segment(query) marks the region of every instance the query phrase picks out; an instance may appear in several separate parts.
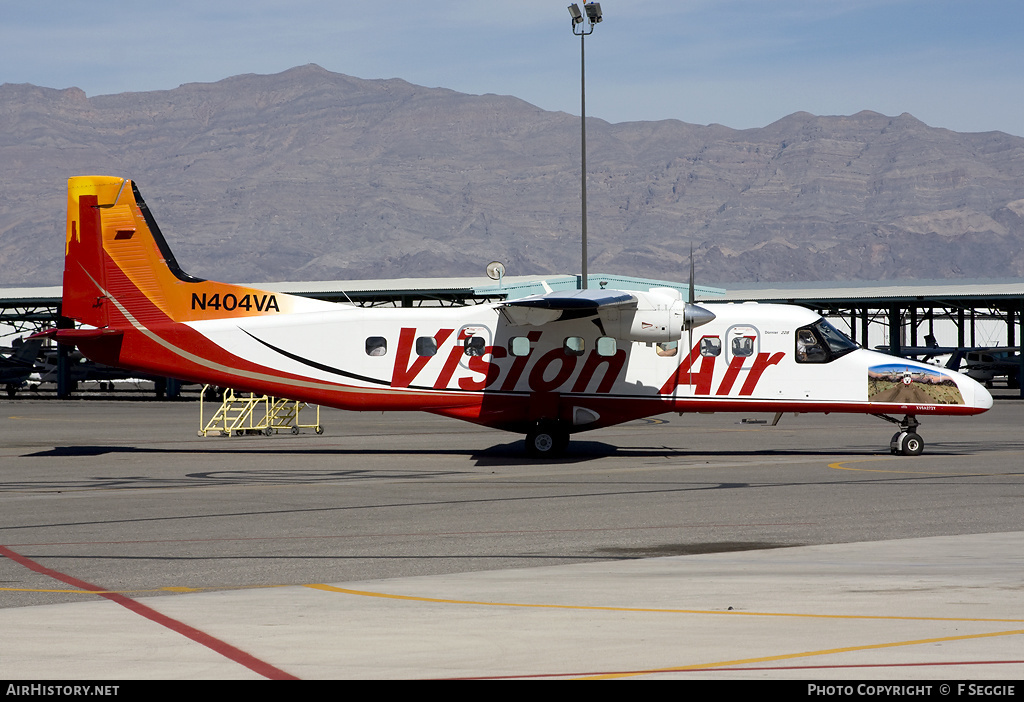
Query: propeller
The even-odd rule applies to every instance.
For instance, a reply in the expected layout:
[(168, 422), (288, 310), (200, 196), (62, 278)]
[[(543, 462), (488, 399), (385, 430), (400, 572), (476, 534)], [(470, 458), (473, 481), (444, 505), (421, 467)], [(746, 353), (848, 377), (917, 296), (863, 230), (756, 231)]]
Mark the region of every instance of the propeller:
[[(695, 304), (695, 271), (692, 241), (690, 247), (690, 265), (688, 299), (684, 309), (683, 320), (683, 326), (688, 332), (688, 340), (687, 353), (692, 352), (693, 346), (692, 340), (694, 327), (709, 323), (715, 319), (716, 315), (707, 309)], [(688, 385), (692, 385), (692, 369), (693, 363), (690, 363), (688, 370)]]

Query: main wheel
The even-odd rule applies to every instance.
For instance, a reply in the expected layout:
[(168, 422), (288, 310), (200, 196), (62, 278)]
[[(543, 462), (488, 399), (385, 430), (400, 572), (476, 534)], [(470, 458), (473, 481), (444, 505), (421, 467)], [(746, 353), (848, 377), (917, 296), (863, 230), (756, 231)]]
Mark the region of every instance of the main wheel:
[(546, 458), (560, 455), (568, 447), (569, 437), (567, 432), (554, 423), (540, 423), (526, 435), (526, 448), (528, 455), (538, 458)]

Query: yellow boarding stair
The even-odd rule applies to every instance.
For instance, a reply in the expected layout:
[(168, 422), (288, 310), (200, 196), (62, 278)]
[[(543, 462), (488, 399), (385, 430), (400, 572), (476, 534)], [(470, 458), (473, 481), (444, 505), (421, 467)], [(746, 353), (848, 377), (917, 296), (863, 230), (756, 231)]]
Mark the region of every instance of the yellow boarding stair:
[(316, 406), (316, 424), (304, 424), (300, 423), (300, 412), (309, 405), (298, 401), (251, 393), (237, 393), (231, 389), (224, 390), (221, 404), (209, 421), (205, 421), (206, 400), (216, 389), (206, 384), (200, 395), (200, 423), (199, 436), (239, 436), (247, 434), (261, 434), (268, 436), (286, 430), (299, 435), (301, 428), (312, 429), (319, 435), (325, 431), (320, 423), (320, 406)]

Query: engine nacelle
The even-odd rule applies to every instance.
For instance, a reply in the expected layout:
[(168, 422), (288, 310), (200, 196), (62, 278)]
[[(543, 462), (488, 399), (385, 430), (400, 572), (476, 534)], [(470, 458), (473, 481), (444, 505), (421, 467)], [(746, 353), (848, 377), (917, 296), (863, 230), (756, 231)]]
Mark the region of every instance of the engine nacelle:
[(683, 326), (683, 304), (665, 309), (609, 309), (599, 312), (606, 334), (624, 340), (653, 343), (662, 343), (676, 341), (681, 338)]
[(643, 292), (633, 292), (638, 302), (636, 309), (609, 308), (601, 310), (599, 314), (606, 333), (620, 339), (648, 343), (666, 343), (680, 340), (683, 331), (709, 322), (715, 318), (714, 314), (704, 308), (682, 301), (679, 292), (673, 289), (661, 288)]

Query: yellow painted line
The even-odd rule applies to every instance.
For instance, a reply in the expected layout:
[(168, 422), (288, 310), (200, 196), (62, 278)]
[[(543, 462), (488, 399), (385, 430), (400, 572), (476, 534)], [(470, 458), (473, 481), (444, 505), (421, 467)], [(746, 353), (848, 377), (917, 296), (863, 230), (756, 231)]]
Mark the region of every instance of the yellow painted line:
[(1020, 635), (1024, 634), (1024, 630), (1011, 630), (1007, 631), (933, 638), (846, 647), (760, 657), (656, 669), (592, 676), (581, 679), (613, 679), (660, 673), (710, 669), (797, 659), (818, 656), (892, 648), (985, 638)]
[[(335, 593), (395, 600), (432, 603), (546, 609), (654, 613), (745, 616), (854, 620), (1006, 623), (1024, 622), (1024, 619), (1006, 618), (972, 618), (860, 615), (833, 615), (779, 612), (744, 612), (738, 611), (647, 608), (520, 603), (490, 602), (403, 595), (349, 589), (323, 584), (309, 584), (304, 587)], [(1024, 628), (1006, 631), (982, 633), (845, 647), (750, 658), (592, 676), (582, 679), (611, 679), (663, 673), (710, 669), (799, 659), (818, 656), (985, 638), (1020, 635), (1024, 634)]]
[(983, 473), (973, 472), (968, 473), (950, 472), (918, 471), (883, 469), (875, 469), (850, 467), (845, 464), (852, 463), (875, 462), (879, 461), (894, 462), (900, 459), (896, 458), (887, 457), (883, 458), (865, 459), (854, 461), (845, 461), (828, 464), (830, 469), (864, 472), (903, 474), (926, 475), (954, 476), (965, 477), (1000, 476), (1016, 476), (1021, 474), (1018, 472)]
[(308, 584), (303, 587), (342, 594), (396, 600), (443, 604), (569, 610), (621, 612), (743, 616), (857, 620), (907, 621), (1006, 623), (1024, 623), (1024, 618), (975, 618), (902, 616), (821, 614), (782, 612), (749, 612), (733, 610), (702, 610), (659, 608), (646, 608), (551, 604), (494, 602), (425, 597), (393, 594), (349, 589), (323, 584)]

